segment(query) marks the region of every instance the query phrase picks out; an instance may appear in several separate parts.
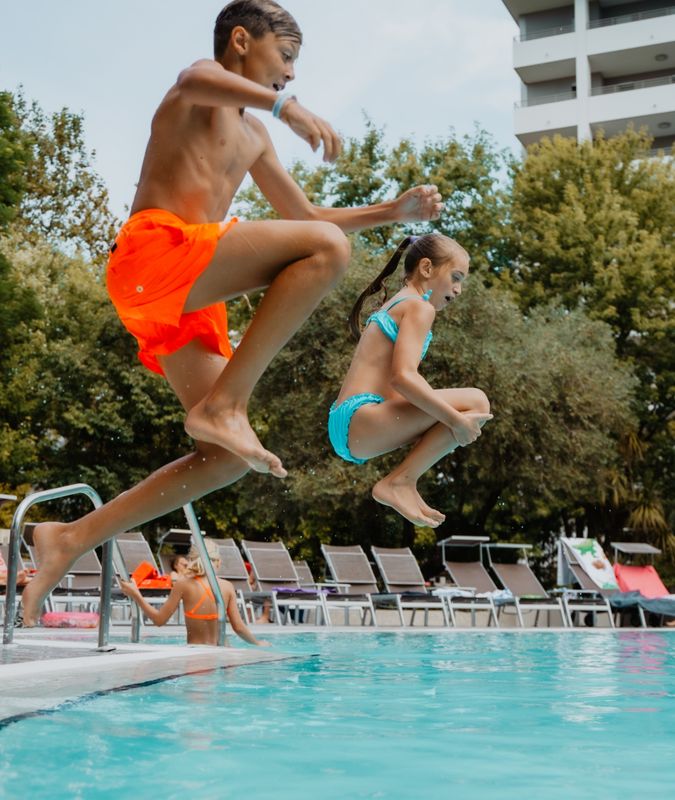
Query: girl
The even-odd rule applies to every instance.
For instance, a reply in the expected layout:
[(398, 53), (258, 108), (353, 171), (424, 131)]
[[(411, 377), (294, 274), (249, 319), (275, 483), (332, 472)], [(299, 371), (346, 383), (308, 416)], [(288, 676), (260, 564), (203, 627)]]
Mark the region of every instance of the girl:
[[(216, 645), (218, 640), (217, 608), (215, 599), (205, 575), (205, 569), (197, 550), (193, 545), (187, 557), (188, 565), (185, 576), (176, 581), (165, 603), (158, 609), (154, 608), (144, 599), (135, 583), (120, 580), (121, 591), (140, 606), (143, 613), (157, 626), (163, 626), (176, 610), (180, 602), (183, 602), (188, 644)], [(230, 622), (235, 633), (250, 644), (268, 646), (268, 642), (257, 639), (249, 630), (240, 615), (233, 586), (227, 580), (219, 579), (219, 584)], [(211, 561), (216, 571), (220, 564), (220, 555), (217, 544), (206, 537), (204, 541)]]
[[(416, 525), (436, 527), (444, 521), (444, 515), (427, 505), (417, 491), (417, 480), (426, 470), (457, 447), (469, 445), (480, 435), (482, 425), (491, 418), (489, 402), (484, 392), (476, 388), (433, 389), (418, 372), (419, 361), (424, 358), (432, 338), (431, 329), (436, 313), (459, 296), (469, 269), (469, 255), (456, 241), (443, 235), (431, 234), (420, 237), (411, 236), (404, 239), (383, 271), (358, 299), (350, 315), (350, 326), (359, 343), (338, 397), (330, 409), (328, 425), (329, 437), (336, 453), (344, 460), (359, 464), (410, 443), (415, 444), (401, 464), (373, 487), (372, 494), (375, 500), (394, 509)], [(361, 336), (359, 321), (365, 299), (384, 288), (384, 279), (394, 273), (404, 252), (406, 252), (404, 285), (394, 298), (369, 317)]]

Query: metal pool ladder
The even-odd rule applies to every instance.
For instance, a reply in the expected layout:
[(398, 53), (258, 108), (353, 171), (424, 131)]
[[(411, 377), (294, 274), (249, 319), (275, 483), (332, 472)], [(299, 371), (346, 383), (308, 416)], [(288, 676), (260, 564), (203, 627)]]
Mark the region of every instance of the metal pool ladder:
[[(20, 552), (20, 546), (26, 514), (31, 507), (37, 504), (80, 494), (88, 497), (96, 509), (103, 505), (101, 498), (93, 488), (86, 484), (80, 483), (33, 493), (25, 497), (16, 509), (11, 525), (7, 571), (3, 641), (5, 645), (13, 643), (16, 599), (16, 581)], [(109, 631), (111, 612), (112, 581), (114, 576), (113, 559), (118, 573), (125, 580), (129, 580), (129, 576), (114, 537), (103, 544), (101, 562), (102, 566), (100, 602), (100, 612), (97, 649), (102, 652), (116, 649), (109, 644)], [(218, 618), (218, 646), (224, 646), (226, 631), (226, 609), (215, 572), (206, 548), (198, 521), (192, 505), (188, 502), (183, 509), (216, 601)], [(142, 612), (135, 603), (131, 603), (132, 624), (131, 629), (131, 642), (139, 642), (142, 623)]]

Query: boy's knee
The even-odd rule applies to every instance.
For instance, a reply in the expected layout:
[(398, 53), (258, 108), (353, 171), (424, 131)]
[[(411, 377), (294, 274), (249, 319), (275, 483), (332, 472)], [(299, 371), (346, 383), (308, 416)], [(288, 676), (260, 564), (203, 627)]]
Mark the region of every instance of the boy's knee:
[(351, 245), (349, 240), (342, 230), (338, 226), (328, 222), (322, 222), (317, 224), (321, 226), (319, 246), (321, 253), (331, 265), (333, 271), (340, 276), (345, 272), (348, 266), (351, 253)]

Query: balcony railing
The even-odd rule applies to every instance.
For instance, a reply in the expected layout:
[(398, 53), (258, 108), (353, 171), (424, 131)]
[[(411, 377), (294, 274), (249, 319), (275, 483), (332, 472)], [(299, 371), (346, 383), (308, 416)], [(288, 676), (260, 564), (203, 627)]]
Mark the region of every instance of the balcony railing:
[(669, 15), (675, 14), (675, 5), (667, 7), (626, 14), (614, 17), (597, 19), (589, 21), (588, 27), (592, 29), (627, 23)]
[(574, 32), (575, 28), (574, 23), (571, 24), (553, 27), (520, 34), (521, 35), (514, 38), (518, 41), (528, 41), (548, 37)]
[(650, 79), (632, 81), (616, 84), (601, 86), (592, 88), (591, 93), (594, 96), (623, 92), (666, 85), (675, 84), (675, 73), (667, 76), (662, 76)]
[(539, 96), (528, 98), (514, 104), (516, 108), (527, 107), (575, 99), (577, 95), (575, 91), (571, 91), (569, 92), (561, 93), (549, 95)]

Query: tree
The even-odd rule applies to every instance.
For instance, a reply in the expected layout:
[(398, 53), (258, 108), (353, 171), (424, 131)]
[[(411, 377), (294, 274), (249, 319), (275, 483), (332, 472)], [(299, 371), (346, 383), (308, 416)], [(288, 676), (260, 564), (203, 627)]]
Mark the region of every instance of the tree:
[(509, 239), (511, 270), (502, 272), (503, 281), (513, 289), (524, 312), (557, 298), (567, 309), (584, 308), (591, 318), (601, 320), (611, 326), (618, 356), (633, 367), (641, 380), (636, 395), (639, 424), (637, 448), (626, 441), (621, 449), (628, 460), (623, 467), (624, 480), (615, 479), (615, 490), (609, 503), (586, 507), (585, 520), (592, 528), (619, 531), (627, 524), (645, 536), (660, 530), (668, 543), (668, 519), (674, 516), (673, 412), (675, 348), (675, 328), (672, 299), (675, 294), (675, 254), (672, 247), (675, 216), (675, 167), (671, 159), (649, 159), (650, 139), (643, 133), (628, 131), (624, 135), (577, 144), (573, 139), (558, 137), (531, 146), (523, 163), (514, 164), (509, 210), (510, 218)]
[(35, 102), (29, 105), (21, 94), (14, 96), (14, 112), (19, 120), (23, 137), (30, 147), (31, 158), (27, 163), (24, 194), (18, 206), (17, 220), (23, 231), (24, 238), (33, 243), (47, 241), (54, 247), (62, 250), (67, 247), (71, 253), (80, 253), (96, 266), (103, 266), (119, 224), (108, 207), (108, 192), (102, 179), (92, 166), (96, 152), (87, 152), (84, 140), (84, 117), (64, 109), (47, 116)]

